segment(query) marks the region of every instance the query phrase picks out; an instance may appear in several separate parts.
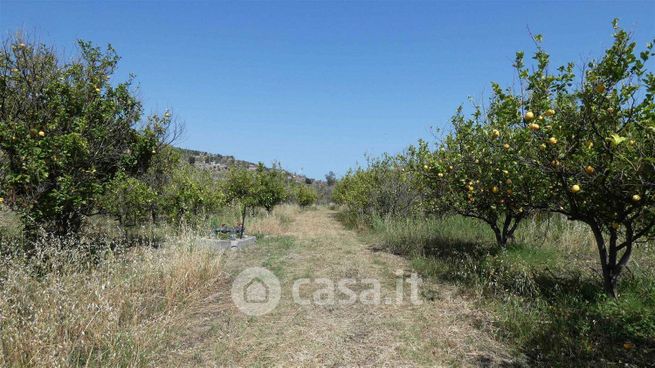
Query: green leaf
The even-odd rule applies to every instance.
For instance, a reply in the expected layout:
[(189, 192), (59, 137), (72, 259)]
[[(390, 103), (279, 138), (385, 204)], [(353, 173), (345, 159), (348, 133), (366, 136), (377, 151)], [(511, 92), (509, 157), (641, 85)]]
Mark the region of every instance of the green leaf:
[(611, 142), (612, 146), (617, 146), (619, 145), (627, 139), (626, 137), (623, 137), (618, 134), (614, 133), (615, 134), (610, 135), (610, 137), (606, 139)]

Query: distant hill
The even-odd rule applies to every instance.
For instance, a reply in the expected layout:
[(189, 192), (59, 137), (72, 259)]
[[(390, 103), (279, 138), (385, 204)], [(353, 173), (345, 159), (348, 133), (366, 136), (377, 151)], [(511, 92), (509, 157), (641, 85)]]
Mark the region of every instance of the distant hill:
[[(198, 168), (210, 171), (216, 176), (220, 176), (232, 166), (238, 166), (246, 168), (250, 170), (256, 170), (258, 164), (237, 159), (233, 156), (224, 155), (189, 149), (179, 148), (182, 154), (182, 159)], [(317, 180), (311, 178), (284, 170), (283, 171), (287, 173), (289, 179), (301, 183), (311, 184)]]

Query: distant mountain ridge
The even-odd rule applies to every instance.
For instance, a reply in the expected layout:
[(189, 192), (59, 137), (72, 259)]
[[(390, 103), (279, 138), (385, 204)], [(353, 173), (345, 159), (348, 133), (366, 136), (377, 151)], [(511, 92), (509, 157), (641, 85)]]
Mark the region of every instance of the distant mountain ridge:
[[(214, 175), (219, 176), (226, 171), (232, 166), (238, 166), (246, 168), (250, 170), (256, 170), (258, 164), (251, 162), (237, 159), (233, 156), (229, 155), (224, 155), (183, 148), (178, 148), (182, 154), (182, 159), (196, 167), (212, 172)], [(283, 169), (290, 179), (299, 182), (310, 184), (316, 180)]]

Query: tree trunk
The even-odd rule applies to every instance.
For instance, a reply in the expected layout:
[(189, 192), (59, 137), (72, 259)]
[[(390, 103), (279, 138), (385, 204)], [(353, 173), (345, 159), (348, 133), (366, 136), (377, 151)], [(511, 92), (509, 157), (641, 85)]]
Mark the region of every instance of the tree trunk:
[(503, 229), (499, 228), (497, 224), (491, 222), (489, 223), (493, 229), (496, 239), (497, 244), (502, 248), (506, 247), (508, 242), (513, 236), (513, 234), (522, 218), (518, 217), (514, 217), (506, 213), (502, 228)]
[[(621, 274), (623, 269), (627, 264), (631, 256), (633, 239), (633, 234), (632, 227), (628, 226), (626, 230), (626, 239), (624, 243), (619, 245), (617, 244), (618, 236), (616, 230), (610, 230), (610, 234), (609, 241), (606, 240), (600, 227), (595, 223), (590, 224), (594, 235), (599, 254), (601, 264), (603, 279), (603, 289), (608, 296), (615, 298), (618, 296), (617, 289), (618, 279)], [(618, 259), (618, 253), (621, 249), (625, 249), (623, 255)]]
[(241, 225), (240, 234), (240, 239), (244, 238), (243, 237), (245, 226), (245, 222), (247, 210), (247, 206), (245, 205), (244, 204), (243, 208)]
[(502, 231), (496, 226), (494, 225), (492, 228), (494, 232), (496, 239), (497, 245), (501, 247), (501, 248), (505, 248), (507, 243), (507, 239), (504, 235)]

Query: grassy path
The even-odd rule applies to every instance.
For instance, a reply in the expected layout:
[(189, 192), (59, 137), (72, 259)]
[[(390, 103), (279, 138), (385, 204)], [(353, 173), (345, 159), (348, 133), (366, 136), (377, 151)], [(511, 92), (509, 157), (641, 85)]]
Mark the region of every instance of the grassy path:
[[(451, 286), (426, 282), (421, 288), (422, 295), (431, 295), (419, 305), (366, 305), (359, 303), (352, 305), (299, 305), (293, 302), (291, 293), (293, 281), (298, 278), (328, 278), (336, 282), (343, 278), (375, 278), (381, 281), (383, 298), (394, 294), (398, 270), (410, 271), (404, 259), (382, 252), (374, 252), (353, 232), (345, 229), (335, 218), (335, 213), (325, 209), (311, 211), (288, 210), (256, 225), (272, 234), (258, 241), (258, 245), (241, 251), (229, 251), (222, 258), (226, 278), (205, 301), (182, 312), (178, 331), (168, 352), (156, 365), (181, 366), (354, 366), (495, 366), (507, 364), (510, 356), (505, 346), (494, 340), (488, 330), (490, 317), (477, 310)], [(243, 269), (254, 266), (267, 267), (279, 278), (282, 286), (282, 297), (276, 309), (261, 317), (250, 317), (240, 312), (233, 304), (230, 295), (231, 280)]]

